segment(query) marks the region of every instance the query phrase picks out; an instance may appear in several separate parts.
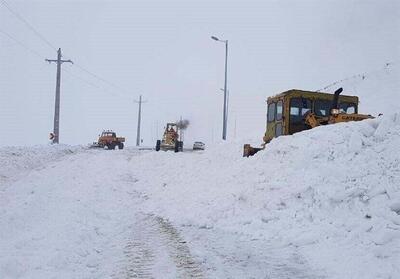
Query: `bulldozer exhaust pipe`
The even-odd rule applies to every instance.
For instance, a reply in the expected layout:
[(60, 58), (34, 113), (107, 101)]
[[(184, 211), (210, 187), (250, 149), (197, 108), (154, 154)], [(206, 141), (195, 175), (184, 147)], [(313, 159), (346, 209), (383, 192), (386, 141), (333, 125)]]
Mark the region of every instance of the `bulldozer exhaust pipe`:
[(343, 91), (343, 88), (341, 88), (337, 89), (334, 93), (334, 98), (333, 100), (331, 109), (339, 109), (339, 97), (340, 93), (344, 92)]

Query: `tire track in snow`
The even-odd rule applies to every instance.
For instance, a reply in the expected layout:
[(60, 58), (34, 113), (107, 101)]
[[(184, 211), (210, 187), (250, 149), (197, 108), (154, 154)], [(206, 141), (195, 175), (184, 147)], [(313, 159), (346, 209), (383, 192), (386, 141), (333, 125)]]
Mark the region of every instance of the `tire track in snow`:
[(182, 229), (185, 235), (191, 239), (191, 247), (195, 247), (198, 252), (202, 255), (202, 268), (206, 270), (215, 278), (223, 278), (232, 279), (236, 278), (263, 279), (319, 279), (330, 278), (324, 274), (323, 270), (312, 269), (306, 259), (296, 247), (290, 244), (280, 244), (267, 239), (250, 238), (246, 235), (233, 233), (213, 228), (203, 228), (199, 229), (195, 227), (189, 226)]
[(203, 274), (201, 269), (201, 265), (195, 261), (190, 252), (189, 248), (184, 240), (180, 235), (176, 228), (170, 223), (166, 220), (160, 217), (155, 217), (155, 221), (159, 224), (160, 228), (161, 235), (166, 239), (167, 245), (169, 246), (171, 255), (178, 269), (184, 276), (184, 278), (203, 278)]
[(184, 240), (180, 235), (177, 229), (172, 226), (173, 225), (166, 220), (158, 216), (139, 214), (134, 225), (134, 229), (132, 238), (128, 240), (124, 250), (125, 259), (122, 266), (119, 270), (112, 278), (141, 278), (145, 279), (152, 278), (204, 278), (203, 272), (201, 268), (201, 264), (196, 261), (191, 254), (189, 249)]

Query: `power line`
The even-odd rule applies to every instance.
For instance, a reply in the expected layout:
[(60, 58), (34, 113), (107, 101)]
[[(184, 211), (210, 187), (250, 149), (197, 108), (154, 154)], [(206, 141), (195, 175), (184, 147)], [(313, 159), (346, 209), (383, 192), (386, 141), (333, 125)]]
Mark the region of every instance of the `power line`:
[(100, 76), (88, 70), (82, 66), (78, 64), (75, 64), (76, 67), (83, 71), (102, 82), (107, 84), (121, 91), (127, 91), (122, 88)]
[(328, 89), (334, 86), (343, 82), (358, 78), (360, 78), (363, 80), (367, 77), (374, 73), (379, 72), (383, 70), (387, 70), (389, 67), (398, 63), (399, 62), (395, 61), (393, 62), (389, 62), (385, 63), (382, 69), (378, 69), (367, 72), (356, 74), (334, 82), (316, 91), (317, 92)]
[[(64, 68), (63, 71), (72, 77), (94, 88), (99, 89), (109, 94), (114, 96), (118, 96), (122, 97), (129, 98), (129, 96), (123, 95), (119, 95), (109, 90), (104, 87), (100, 86), (85, 79), (80, 76), (75, 74), (71, 71), (70, 71), (66, 68)], [(30, 47), (14, 37), (8, 33), (0, 29), (0, 33), (7, 37), (9, 39), (16, 43), (23, 48), (28, 52), (36, 56), (42, 60), (44, 59), (44, 56), (43, 56), (37, 51), (31, 48)]]
[(4, 0), (0, 0), (0, 4), (1, 4), (7, 9), (18, 19), (22, 22), (39, 38), (51, 48), (56, 51), (57, 51), (57, 48), (52, 44), (40, 33), (26, 20), (18, 13), (12, 9), (8, 3)]
[[(93, 87), (97, 89), (102, 89), (101, 87), (91, 82), (90, 82), (83, 78), (77, 75), (65, 68), (62, 70), (71, 76), (87, 84), (88, 85)], [(105, 90), (104, 88), (103, 90)]]
[(72, 77), (77, 79), (90, 86), (94, 88), (99, 89), (104, 92), (110, 95), (120, 97), (129, 98), (130, 100), (130, 97), (125, 95), (119, 94), (114, 93), (116, 92), (111, 91), (105, 87), (99, 85), (85, 79), (80, 76), (75, 74), (71, 71), (66, 68), (65, 68), (62, 70)]
[[(51, 48), (56, 51), (58, 51), (58, 49), (48, 40), (31, 24), (20, 14), (10, 7), (10, 5), (4, 0), (0, 0), (0, 4), (1, 4), (7, 9), (18, 19), (26, 25), (37, 37), (45, 43)], [(126, 92), (127, 91), (114, 83), (92, 72), (80, 65), (75, 63), (75, 66), (98, 80), (121, 91), (122, 91)], [(18, 42), (18, 43), (22, 45), (22, 44)]]
[(0, 29), (0, 33), (1, 33), (6, 36), (10, 39), (15, 42), (19, 45), (24, 48), (28, 51), (42, 59), (45, 57), (40, 54), (40, 53), (32, 49), (25, 44), (20, 41), (12, 36), (8, 33)]

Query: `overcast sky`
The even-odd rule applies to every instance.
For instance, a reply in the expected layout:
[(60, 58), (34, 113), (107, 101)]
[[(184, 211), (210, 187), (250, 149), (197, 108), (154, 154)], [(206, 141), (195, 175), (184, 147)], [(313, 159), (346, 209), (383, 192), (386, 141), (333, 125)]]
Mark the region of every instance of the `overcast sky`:
[[(5, 7), (4, 2), (27, 21), (54, 47), (61, 47), (65, 59), (72, 59), (77, 65), (63, 64), (61, 98), (60, 143), (83, 144), (94, 141), (102, 129), (114, 129), (117, 133), (127, 137), (128, 144), (134, 145), (136, 136), (137, 105), (134, 101), (141, 93), (147, 102), (143, 106), (142, 137), (146, 145), (153, 145), (161, 135), (164, 124), (182, 117), (191, 120), (191, 125), (186, 134), (187, 141), (200, 140), (208, 143), (221, 139), (222, 109), (222, 89), (224, 82), (224, 45), (210, 39), (210, 35), (229, 40), (228, 85), (230, 92), (230, 104), (228, 138), (233, 139), (235, 127), (237, 137), (244, 137), (248, 134), (263, 136), (265, 122), (265, 98), (289, 89), (317, 90), (334, 81), (359, 73), (380, 68), (386, 62), (400, 61), (400, 0), (356, 1), (343, 0), (331, 1), (224, 1), (220, 0), (206, 1), (134, 1), (64, 1), (60, 0), (34, 1), (0, 0), (0, 116), (1, 130), (0, 145), (27, 145), (48, 143), (48, 135), (53, 128), (56, 65), (45, 63), (44, 58), (55, 59), (57, 53)], [(107, 81), (102, 81), (81, 69), (83, 68)], [(13, 40), (9, 36), (19, 41), (23, 46)]]

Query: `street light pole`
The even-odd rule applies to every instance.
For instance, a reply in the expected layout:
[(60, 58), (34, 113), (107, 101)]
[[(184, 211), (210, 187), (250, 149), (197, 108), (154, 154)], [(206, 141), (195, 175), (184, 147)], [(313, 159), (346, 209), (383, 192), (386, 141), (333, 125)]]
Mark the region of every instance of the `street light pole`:
[(223, 129), (223, 140), (226, 140), (227, 128), (227, 122), (228, 118), (227, 111), (227, 89), (227, 69), (228, 51), (228, 40), (226, 40), (225, 45), (225, 73), (224, 92), (224, 120), (225, 118)]
[[(226, 124), (229, 116), (229, 104), (230, 92), (231, 91), (227, 90), (226, 107), (226, 113), (225, 118)], [(220, 90), (224, 93), (225, 91), (222, 87)], [(228, 130), (228, 127), (227, 128)]]
[(226, 140), (227, 125), (227, 71), (228, 51), (228, 40), (221, 40), (214, 36), (210, 36), (213, 40), (225, 43), (225, 72), (224, 91), (224, 95), (223, 114), (223, 124), (222, 139), (225, 140)]

